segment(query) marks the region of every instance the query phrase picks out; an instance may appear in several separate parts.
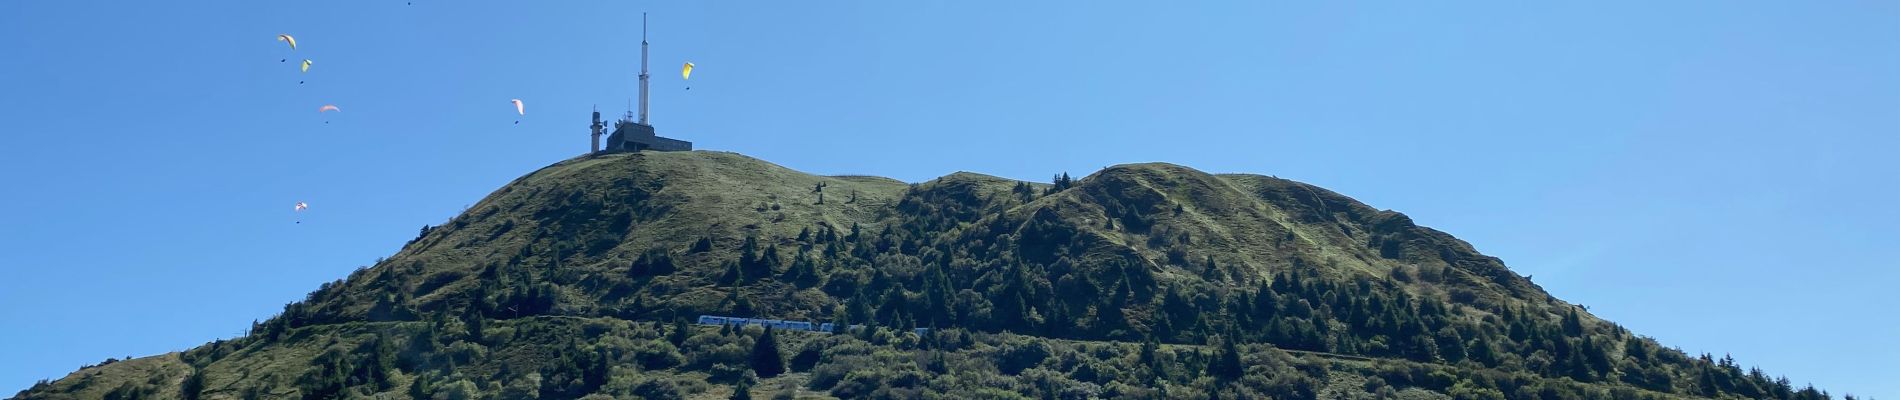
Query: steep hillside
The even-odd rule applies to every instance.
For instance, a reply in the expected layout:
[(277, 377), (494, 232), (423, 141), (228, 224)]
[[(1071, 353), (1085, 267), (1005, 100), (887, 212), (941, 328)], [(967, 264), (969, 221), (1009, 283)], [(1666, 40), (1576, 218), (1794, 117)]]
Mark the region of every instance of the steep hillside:
[[(728, 152), (609, 154), (565, 160), (512, 182), (441, 226), (429, 227), (393, 256), (316, 290), (239, 339), (215, 342), (186, 352), (96, 365), (20, 392), (21, 399), (100, 398), (724, 398), (741, 389), (756, 396), (830, 398), (1691, 398), (1825, 398), (1725, 360), (1686, 356), (1566, 304), (1457, 238), (1312, 185), (1257, 175), (1214, 175), (1171, 164), (1120, 165), (1077, 179), (1035, 184), (964, 172), (913, 184), (877, 177), (818, 177)], [(688, 326), (701, 314), (835, 322), (868, 327), (841, 334)]]

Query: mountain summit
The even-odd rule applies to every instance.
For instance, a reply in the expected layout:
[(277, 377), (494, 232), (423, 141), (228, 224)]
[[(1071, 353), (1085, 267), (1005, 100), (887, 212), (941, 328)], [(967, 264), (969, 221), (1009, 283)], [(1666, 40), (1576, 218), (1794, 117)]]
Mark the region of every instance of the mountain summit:
[[(184, 352), (101, 363), (20, 392), (18, 399), (651, 398), (1398, 398), (1434, 399), (1826, 398), (1825, 394), (1708, 355), (1688, 356), (1561, 301), (1461, 240), (1323, 188), (1260, 175), (1214, 174), (1163, 163), (1118, 165), (1075, 180), (1063, 174), (1046, 185), (962, 172), (915, 184), (879, 177), (810, 175), (730, 152), (612, 153), (567, 160), (520, 177), (441, 226), (430, 226), (391, 257), (321, 287), (240, 338), (216, 341)], [(838, 332), (699, 324), (701, 315), (830, 323)]]

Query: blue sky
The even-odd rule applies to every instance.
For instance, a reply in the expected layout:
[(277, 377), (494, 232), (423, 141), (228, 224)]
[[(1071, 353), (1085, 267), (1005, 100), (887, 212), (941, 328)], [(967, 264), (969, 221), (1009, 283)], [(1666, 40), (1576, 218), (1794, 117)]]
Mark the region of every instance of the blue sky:
[[(172, 352), (236, 334), (321, 284), (393, 252), (421, 226), (445, 220), (513, 178), (586, 150), (588, 111), (621, 114), (634, 94), (641, 10), (653, 13), (653, 121), (662, 134), (820, 174), (875, 174), (916, 182), (960, 170), (1033, 180), (1121, 163), (1167, 161), (1208, 171), (1268, 174), (1318, 184), (1458, 236), (1569, 301), (1689, 352), (1714, 352), (1832, 392), (1900, 399), (1900, 301), (1891, 293), (1899, 279), (1900, 160), (1900, 3), (1869, 1), (1808, 2), (1366, 3), (877, 2), (337, 1), (127, 2), (17, 0), (0, 2), (0, 165), (7, 186), (0, 208), (0, 394), (108, 358)], [(698, 64), (690, 92), (676, 71), (688, 59)], [(299, 225), (289, 209), (298, 200), (312, 205)], [(300, 39), (294, 53), (273, 38), (281, 32)], [(527, 103), (526, 117), (513, 115), (514, 97)]]

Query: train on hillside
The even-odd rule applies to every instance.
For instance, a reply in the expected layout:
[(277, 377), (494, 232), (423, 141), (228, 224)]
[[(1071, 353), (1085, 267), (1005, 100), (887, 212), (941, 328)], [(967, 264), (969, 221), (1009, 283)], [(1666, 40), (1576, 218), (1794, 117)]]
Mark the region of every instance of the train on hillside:
[[(841, 331), (832, 323), (816, 323), (805, 321), (797, 321), (770, 319), (702, 315), (698, 317), (697, 323), (701, 325), (712, 325), (716, 326), (729, 325), (740, 327), (755, 325), (781, 330), (792, 330), (814, 332), (833, 333)], [(916, 328), (912, 331), (921, 336), (928, 334), (930, 328)], [(845, 330), (853, 330), (862, 328), (862, 325), (850, 325), (845, 327)]]

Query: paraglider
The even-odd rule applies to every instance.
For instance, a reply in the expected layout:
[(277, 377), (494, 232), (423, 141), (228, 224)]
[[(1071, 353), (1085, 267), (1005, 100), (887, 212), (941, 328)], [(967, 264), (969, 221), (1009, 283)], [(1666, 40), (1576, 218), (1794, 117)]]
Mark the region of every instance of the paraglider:
[[(294, 51), (296, 47), (296, 43), (294, 38), (287, 34), (281, 34), (277, 36), (277, 41), (287, 42), (290, 48)], [(280, 63), (286, 61), (286, 59), (280, 59)]]
[(337, 106), (333, 105), (325, 105), (319, 108), (320, 113), (331, 111), (336, 111), (340, 112), (340, 110)]
[[(690, 80), (690, 76), (695, 66), (692, 62), (686, 62), (682, 68), (682, 80)], [(690, 90), (692, 88), (687, 85), (686, 90)]]
[(301, 72), (306, 73), (309, 69), (313, 63), (310, 59), (304, 59), (301, 64)]
[[(511, 103), (515, 106), (519, 115), (525, 116), (525, 110), (524, 103), (519, 99), (511, 99)], [(518, 124), (521, 121), (517, 120), (513, 123)]]
[[(299, 215), (308, 209), (308, 205), (304, 202), (300, 201), (295, 204), (294, 208), (294, 212)], [(300, 224), (300, 216), (295, 223)]]

